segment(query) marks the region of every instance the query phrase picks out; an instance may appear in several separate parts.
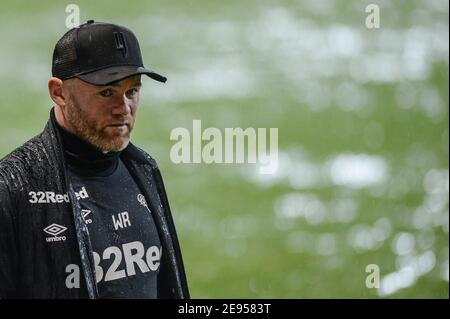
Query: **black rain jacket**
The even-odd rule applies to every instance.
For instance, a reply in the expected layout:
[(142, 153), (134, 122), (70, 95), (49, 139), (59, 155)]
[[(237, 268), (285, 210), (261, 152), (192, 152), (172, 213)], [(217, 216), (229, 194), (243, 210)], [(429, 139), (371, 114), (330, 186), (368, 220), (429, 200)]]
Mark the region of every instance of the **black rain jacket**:
[[(0, 161), (0, 298), (98, 298), (91, 242), (71, 181), (67, 177), (67, 170), (61, 138), (54, 122), (50, 118), (43, 132), (12, 152)], [(162, 256), (158, 278), (158, 298), (189, 298), (189, 292), (179, 245), (173, 220), (161, 175), (155, 160), (142, 150), (130, 143), (120, 156), (142, 192), (154, 217), (161, 241), (162, 249)], [(65, 240), (57, 242), (46, 242), (48, 235), (42, 230), (52, 224), (63, 225), (68, 229), (64, 231)], [(70, 280), (68, 264), (79, 264), (80, 280), (79, 288), (68, 289), (66, 281)], [(37, 203), (35, 195), (39, 191), (38, 199)]]

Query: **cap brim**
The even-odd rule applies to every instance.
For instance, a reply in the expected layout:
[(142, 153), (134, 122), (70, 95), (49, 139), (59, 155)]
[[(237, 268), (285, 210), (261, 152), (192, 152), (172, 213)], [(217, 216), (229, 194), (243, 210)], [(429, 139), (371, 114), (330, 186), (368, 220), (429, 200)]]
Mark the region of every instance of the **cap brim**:
[(117, 66), (111, 67), (79, 75), (75, 75), (82, 80), (95, 85), (107, 85), (134, 75), (140, 74), (144, 74), (157, 81), (165, 83), (167, 80), (167, 78), (143, 67), (135, 66)]

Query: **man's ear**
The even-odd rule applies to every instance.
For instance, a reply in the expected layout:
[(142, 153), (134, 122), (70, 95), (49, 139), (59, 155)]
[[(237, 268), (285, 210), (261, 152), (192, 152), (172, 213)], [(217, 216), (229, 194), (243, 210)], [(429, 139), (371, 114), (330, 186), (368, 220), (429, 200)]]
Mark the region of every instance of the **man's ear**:
[(51, 77), (48, 81), (48, 86), (49, 94), (54, 103), (59, 106), (63, 108), (65, 107), (66, 103), (66, 98), (64, 97), (63, 90), (63, 81), (60, 79), (55, 77)]

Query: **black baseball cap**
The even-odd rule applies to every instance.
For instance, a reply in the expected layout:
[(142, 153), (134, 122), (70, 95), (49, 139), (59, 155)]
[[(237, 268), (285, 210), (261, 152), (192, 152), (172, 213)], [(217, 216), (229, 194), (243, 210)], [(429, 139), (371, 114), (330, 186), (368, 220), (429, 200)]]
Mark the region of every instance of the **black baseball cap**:
[(81, 25), (66, 32), (57, 43), (53, 52), (52, 71), (53, 76), (64, 80), (76, 77), (82, 80), (95, 85), (106, 85), (137, 74), (145, 74), (155, 80), (162, 82), (166, 82), (167, 78), (144, 67), (139, 44), (137, 39), (131, 30), (122, 26), (109, 23), (97, 22), (88, 19), (87, 23)]

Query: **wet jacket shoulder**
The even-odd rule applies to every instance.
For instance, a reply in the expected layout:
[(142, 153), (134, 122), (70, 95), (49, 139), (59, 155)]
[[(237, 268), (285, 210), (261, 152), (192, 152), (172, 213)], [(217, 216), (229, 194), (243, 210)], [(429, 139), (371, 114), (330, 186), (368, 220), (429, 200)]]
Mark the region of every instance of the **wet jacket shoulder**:
[[(51, 141), (45, 131), (19, 147), (0, 161), (0, 262), (0, 297), (21, 297), (20, 286), (27, 284), (22, 283), (23, 265), (21, 261), (28, 244), (25, 240), (32, 237), (27, 235), (32, 232), (34, 223), (32, 216), (37, 214), (26, 214), (33, 208), (26, 204), (30, 201), (26, 197), (28, 189), (42, 189), (49, 188), (62, 190), (62, 182), (61, 170), (56, 166), (52, 164), (51, 153), (54, 152)], [(51, 179), (42, 178), (46, 176), (55, 176)], [(54, 153), (53, 159), (57, 158)]]
[[(0, 298), (97, 298), (97, 290), (91, 244), (87, 228), (82, 219), (81, 209), (76, 199), (71, 182), (67, 179), (65, 159), (61, 147), (61, 140), (51, 120), (47, 124), (43, 132), (12, 152), (0, 161)], [(121, 157), (140, 188), (154, 214), (163, 249), (166, 253), (162, 255), (160, 275), (158, 277), (158, 298), (190, 298), (179, 244), (162, 178), (155, 160), (142, 150), (131, 144), (122, 152)], [(65, 225), (64, 239), (54, 245), (48, 245), (43, 229), (52, 224)], [(73, 273), (73, 277), (68, 276), (74, 265), (79, 265), (79, 271)], [(76, 274), (81, 278), (77, 282)]]

